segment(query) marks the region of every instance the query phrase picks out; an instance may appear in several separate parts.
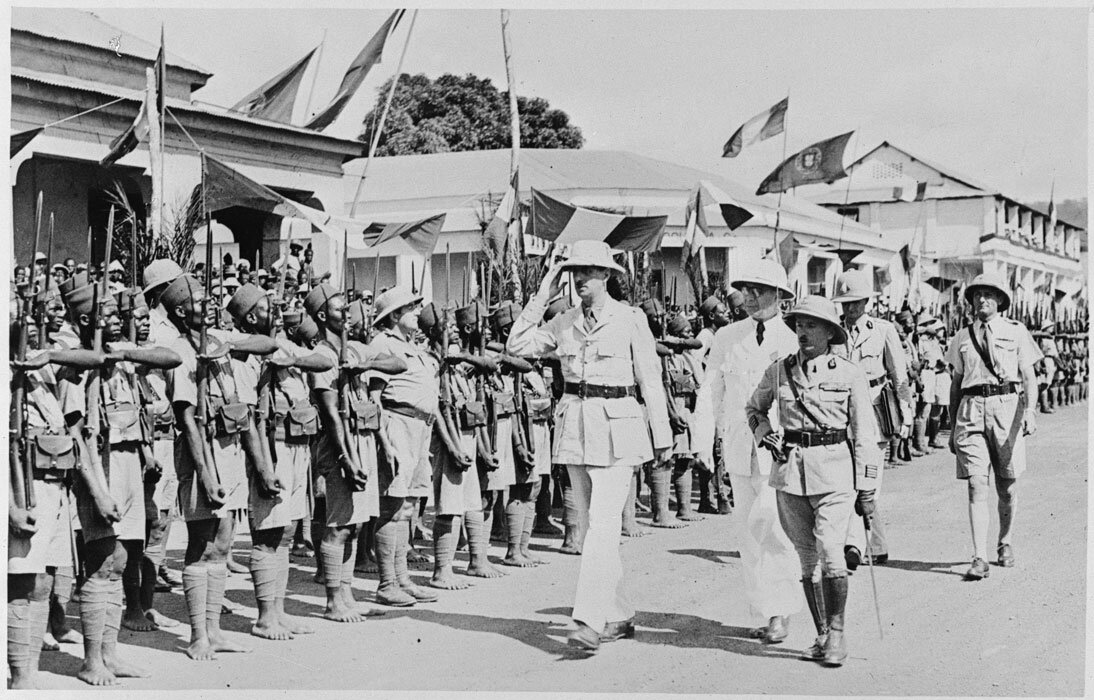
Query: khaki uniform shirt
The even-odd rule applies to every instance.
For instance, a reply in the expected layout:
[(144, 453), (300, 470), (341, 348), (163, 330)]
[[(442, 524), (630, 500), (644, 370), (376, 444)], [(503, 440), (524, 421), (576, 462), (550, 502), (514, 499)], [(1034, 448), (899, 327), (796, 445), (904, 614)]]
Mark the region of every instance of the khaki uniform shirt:
[(385, 405), (400, 405), (410, 406), (430, 415), (434, 414), (439, 404), (440, 382), (440, 364), (437, 358), (425, 348), (399, 337), (390, 328), (378, 334), (370, 345), (378, 355), (390, 354), (403, 359), (408, 367), (407, 371), (395, 375), (378, 374), (374, 377), (384, 382), (384, 387), (381, 393), (381, 402)]
[(645, 405), (645, 412), (635, 397), (613, 398), (583, 398), (564, 393), (556, 409), (553, 463), (593, 466), (634, 466), (653, 459), (653, 448), (661, 449), (673, 446), (660, 363), (645, 315), (638, 309), (609, 298), (604, 303), (591, 330), (586, 329), (582, 308), (569, 309), (540, 326), (548, 300), (545, 294), (537, 294), (529, 302), (513, 325), (507, 344), (509, 353), (525, 357), (539, 357), (555, 351), (560, 360), (562, 373), (566, 382), (614, 386), (637, 386)]
[[(778, 403), (779, 429), (809, 431), (846, 429), (854, 457), (845, 443), (813, 447), (791, 446), (786, 462), (772, 464), (769, 484), (775, 489), (799, 496), (872, 489), (876, 487), (881, 462), (876, 425), (867, 381), (861, 369), (845, 359), (830, 353), (806, 362), (799, 351), (791, 357), (790, 375), (786, 372), (784, 361), (775, 362), (768, 367), (746, 406), (747, 419), (757, 442), (775, 430), (768, 417), (772, 404)], [(821, 424), (816, 423), (800, 407), (789, 384), (789, 376), (794, 378), (802, 401)]]
[[(870, 383), (887, 376), (895, 390), (905, 424), (911, 424), (913, 414), (904, 348), (894, 325), (887, 321), (863, 314), (853, 325), (847, 328), (848, 340), (844, 348), (835, 348), (837, 353), (859, 366)], [(879, 384), (870, 388), (871, 397), (875, 399), (880, 395), (883, 385)]]
[[(1022, 381), (1022, 370), (1027, 369), (1032, 372), (1034, 364), (1042, 359), (1043, 355), (1025, 326), (1016, 321), (997, 315), (989, 321), (992, 339), (990, 351), (996, 373), (1002, 378), (1002, 382), (1012, 382), (1017, 383)], [(961, 375), (961, 389), (983, 384), (1000, 384), (1000, 380), (988, 369), (972, 342), (970, 331), (976, 332), (983, 345), (983, 322), (977, 320), (972, 325), (961, 329), (956, 335), (947, 352), (947, 360), (957, 374)]]

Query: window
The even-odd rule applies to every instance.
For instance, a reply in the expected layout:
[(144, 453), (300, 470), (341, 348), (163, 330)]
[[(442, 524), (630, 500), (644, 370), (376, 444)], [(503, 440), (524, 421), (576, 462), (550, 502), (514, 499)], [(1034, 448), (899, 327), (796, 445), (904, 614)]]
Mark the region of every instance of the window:
[(807, 264), (807, 281), (809, 293), (813, 295), (827, 296), (826, 289), (825, 280), (828, 263), (826, 258), (812, 257)]
[(851, 220), (857, 222), (859, 221), (859, 207), (840, 207), (836, 209), (836, 213)]

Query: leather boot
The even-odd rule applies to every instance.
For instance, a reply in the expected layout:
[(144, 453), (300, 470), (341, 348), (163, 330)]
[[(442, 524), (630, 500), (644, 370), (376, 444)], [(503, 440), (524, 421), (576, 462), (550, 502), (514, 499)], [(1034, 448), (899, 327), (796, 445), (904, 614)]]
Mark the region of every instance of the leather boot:
[(814, 623), (817, 635), (816, 639), (812, 646), (801, 654), (800, 658), (819, 662), (824, 659), (824, 648), (827, 638), (828, 632), (824, 591), (822, 580), (815, 581), (809, 578), (803, 578), (801, 581), (808, 607)]
[(824, 647), (824, 656), (823, 663), (828, 666), (841, 666), (848, 655), (844, 634), (845, 609), (848, 590), (848, 581), (847, 576), (842, 577), (823, 577), (823, 583), (828, 627), (829, 631)]
[(907, 438), (900, 438), (897, 443), (897, 456), (899, 460), (906, 463), (910, 463), (912, 459), (912, 455), (910, 449), (910, 440)]
[(925, 456), (927, 452), (926, 427), (927, 422), (925, 418), (915, 418), (913, 424), (913, 430), (911, 454), (913, 458)]
[(927, 420), (927, 426), (928, 446), (933, 449), (943, 449), (947, 447), (938, 440), (938, 436), (940, 429), (940, 421), (938, 417), (929, 417)]

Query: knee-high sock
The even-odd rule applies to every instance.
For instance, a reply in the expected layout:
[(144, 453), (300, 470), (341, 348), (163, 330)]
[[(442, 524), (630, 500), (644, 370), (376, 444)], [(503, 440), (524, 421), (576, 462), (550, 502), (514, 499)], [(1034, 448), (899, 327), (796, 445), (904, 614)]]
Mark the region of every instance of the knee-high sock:
[(654, 521), (661, 523), (669, 518), (669, 484), (671, 476), (671, 468), (654, 466), (650, 469), (649, 478), (651, 497), (651, 506)]
[[(28, 671), (36, 670), (36, 665), (32, 666), (30, 653), (31, 643), (31, 632), (33, 616), (31, 609), (34, 602), (22, 601), (8, 602), (7, 636), (8, 640), (7, 653), (8, 664), (13, 673), (17, 670)], [(37, 645), (40, 650), (41, 643)]]
[(450, 516), (448, 517), (438, 517), (434, 522), (434, 556), (436, 572), (444, 572), (450, 568), (454, 559), (458, 536), (458, 529), (459, 516)]
[(673, 481), (673, 485), (677, 502), (677, 516), (690, 515), (692, 511), (691, 499), (692, 495), (692, 473), (690, 462), (683, 461), (683, 467), (679, 466), (674, 467)]
[(484, 525), (483, 515), (481, 509), (473, 509), (466, 512), (464, 516), (469, 548), (469, 553), (472, 560), (480, 556), (486, 559), (489, 549), (489, 534)]
[(74, 582), (74, 569), (68, 565), (63, 567), (57, 567), (54, 576), (53, 596), (55, 600), (50, 609), (50, 627), (54, 634), (59, 634), (67, 629), (67, 605), (71, 598)]
[(186, 604), (192, 630), (199, 631), (204, 635), (206, 628), (206, 606), (208, 594), (208, 573), (206, 565), (201, 561), (185, 565), (182, 573), (183, 585)]
[(342, 564), (344, 553), (344, 545), (334, 542), (329, 542), (324, 539), (320, 544), (320, 557), (322, 562), (324, 583), (327, 589), (337, 588), (341, 587), (342, 571)]
[(357, 532), (350, 537), (348, 537), (343, 549), (343, 558), (341, 568), (341, 577), (340, 582), (343, 587), (352, 588), (358, 541)]
[(410, 538), (409, 527), (407, 527), (408, 521), (399, 521), (402, 526), (395, 531), (395, 546), (394, 567), (395, 577), (397, 582), (400, 587), (412, 586), (413, 584), (409, 577), (408, 568), (407, 557), (410, 547)]
[(286, 597), (289, 574), (289, 547), (279, 547), (275, 553), (277, 578), (275, 597), (283, 600)]
[(505, 509), (507, 529), (507, 545), (510, 550), (519, 550), (525, 522), (525, 502), (515, 499), (511, 499), (506, 505)]
[(563, 501), (563, 523), (566, 528), (575, 528), (578, 522), (576, 501), (574, 496), (572, 487), (566, 486), (562, 489)]
[(535, 501), (525, 503), (525, 509), (524, 526), (521, 533), (520, 546), (522, 552), (527, 552), (530, 542), (530, 538), (534, 528), (536, 517)]
[(103, 644), (104, 654), (113, 650), (117, 643), (123, 611), (123, 582), (120, 578), (115, 580), (110, 580), (105, 605)]
[[(379, 575), (379, 583), (378, 590), (388, 591), (399, 587), (396, 571), (398, 556), (398, 540), (406, 542), (407, 534), (405, 521), (389, 519), (380, 521), (375, 531), (375, 545)], [(405, 561), (406, 549), (402, 553), (403, 566), (405, 567)]]
[(278, 564), (276, 552), (270, 552), (264, 548), (252, 547), (250, 555), (249, 569), (251, 573), (256, 599), (259, 603), (272, 604), (277, 596), (278, 582)]
[(111, 586), (108, 580), (97, 577), (90, 577), (83, 585), (80, 597), (80, 614), (85, 642), (89, 642), (93, 644), (103, 642), (106, 622), (107, 606)]
[(227, 561), (208, 562), (207, 575), (206, 620), (209, 631), (220, 630), (220, 620), (227, 579)]

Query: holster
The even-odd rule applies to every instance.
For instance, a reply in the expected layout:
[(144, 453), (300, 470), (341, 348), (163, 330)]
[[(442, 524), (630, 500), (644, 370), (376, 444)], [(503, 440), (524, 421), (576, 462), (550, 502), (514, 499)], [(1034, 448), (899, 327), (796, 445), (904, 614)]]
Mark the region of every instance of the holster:
[(550, 398), (531, 398), (526, 401), (529, 418), (534, 422), (541, 422), (550, 420), (552, 416), (552, 402)]
[(878, 396), (873, 402), (873, 406), (881, 438), (888, 438), (898, 433), (901, 425), (901, 419), (900, 410), (895, 391), (890, 381), (883, 386)]

